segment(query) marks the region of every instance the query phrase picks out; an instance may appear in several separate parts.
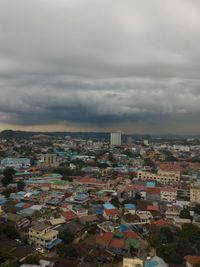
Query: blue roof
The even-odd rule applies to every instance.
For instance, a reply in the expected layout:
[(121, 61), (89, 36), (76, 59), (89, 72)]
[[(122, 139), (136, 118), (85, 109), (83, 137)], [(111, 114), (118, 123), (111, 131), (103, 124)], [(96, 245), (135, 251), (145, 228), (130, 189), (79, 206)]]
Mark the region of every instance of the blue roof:
[(145, 261), (144, 263), (144, 267), (156, 267), (158, 264), (158, 262), (156, 261)]
[(103, 211), (101, 210), (97, 210), (95, 211), (96, 215), (102, 215), (103, 213)]
[(25, 195), (27, 193), (25, 191), (21, 191), (16, 194), (20, 195)]
[(129, 231), (131, 229), (129, 227), (123, 224), (120, 225), (120, 230), (123, 232)]
[(110, 203), (106, 203), (104, 204), (103, 205), (104, 209), (114, 209), (116, 207)]
[(128, 210), (133, 210), (131, 209), (135, 210), (135, 204), (128, 203), (124, 205), (124, 208)]
[(17, 208), (21, 208), (28, 203), (22, 202), (19, 203), (18, 203), (14, 206)]
[(149, 187), (155, 187), (156, 185), (155, 181), (150, 181), (146, 183), (146, 186)]
[(5, 199), (1, 199), (0, 201), (0, 205), (2, 205), (8, 201)]
[(89, 195), (88, 194), (78, 193), (77, 195), (76, 193), (75, 200), (79, 200), (82, 201), (88, 199)]
[(55, 240), (50, 244), (46, 245), (47, 250), (48, 249), (51, 249), (61, 243), (62, 241), (62, 240), (58, 238)]
[(34, 210), (30, 208), (26, 208), (24, 209), (23, 209), (19, 212), (23, 215), (25, 215), (28, 216), (26, 215), (31, 216), (34, 212)]
[(19, 195), (14, 193), (11, 193), (9, 198), (15, 200), (21, 200), (22, 196)]

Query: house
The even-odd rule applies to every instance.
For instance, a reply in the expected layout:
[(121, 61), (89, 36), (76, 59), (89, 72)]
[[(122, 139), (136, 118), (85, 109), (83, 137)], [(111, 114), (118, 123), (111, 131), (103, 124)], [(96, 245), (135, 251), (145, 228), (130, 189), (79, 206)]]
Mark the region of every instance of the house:
[(184, 257), (184, 258), (186, 262), (186, 266), (188, 267), (192, 267), (197, 264), (200, 264), (200, 256), (194, 256), (188, 255)]
[(50, 226), (42, 223), (37, 222), (36, 224), (32, 226), (29, 230), (28, 237), (28, 243), (37, 247), (42, 248), (50, 249), (59, 244), (60, 242), (61, 244), (61, 240), (57, 238), (58, 234), (58, 231), (54, 230), (52, 230)]
[(166, 219), (170, 219), (172, 220), (177, 217), (179, 217), (181, 209), (182, 208), (178, 205), (172, 204), (168, 204), (167, 206), (166, 204), (166, 208), (165, 215)]
[(93, 214), (89, 215), (83, 216), (79, 218), (80, 222), (85, 225), (87, 224), (91, 224), (95, 223), (99, 221), (99, 219), (95, 214), (91, 215)]
[(12, 213), (8, 213), (3, 215), (4, 221), (5, 222), (7, 222), (15, 226), (16, 229), (20, 229), (26, 227), (30, 225), (30, 220), (29, 220), (26, 218), (20, 215)]
[(174, 202), (177, 200), (177, 192), (176, 188), (170, 187), (162, 187), (160, 190), (160, 195), (161, 201)]
[(77, 217), (75, 213), (72, 211), (67, 211), (63, 213), (62, 212), (62, 216), (67, 220), (65, 221), (70, 221), (75, 219)]
[(144, 262), (144, 267), (168, 267), (168, 264), (161, 258), (157, 256), (152, 257), (151, 259)]
[(141, 259), (137, 258), (135, 258), (123, 257), (123, 263), (122, 267), (137, 267), (135, 266), (139, 267), (143, 267), (143, 261)]
[(131, 214), (135, 214), (135, 210), (136, 210), (135, 204), (129, 203), (125, 204), (124, 205), (124, 214), (131, 213)]
[(146, 199), (150, 201), (160, 201), (160, 188), (148, 187), (146, 189)]
[(113, 208), (111, 209), (105, 209), (103, 213), (103, 216), (108, 220), (117, 220), (118, 216), (118, 209), (117, 208)]

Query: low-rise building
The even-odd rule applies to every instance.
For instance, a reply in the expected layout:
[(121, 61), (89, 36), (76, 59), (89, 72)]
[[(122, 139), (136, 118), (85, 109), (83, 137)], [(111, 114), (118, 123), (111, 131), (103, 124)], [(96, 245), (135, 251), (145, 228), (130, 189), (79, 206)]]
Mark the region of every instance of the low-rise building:
[(177, 190), (175, 188), (169, 187), (163, 187), (160, 189), (160, 193), (161, 201), (174, 202), (177, 200)]
[(158, 181), (164, 183), (179, 182), (180, 180), (180, 172), (176, 172), (160, 171), (156, 172), (158, 173), (154, 173), (143, 171), (138, 171), (137, 174), (137, 178), (143, 180), (153, 180)]
[(190, 202), (193, 202), (200, 203), (200, 185), (192, 185), (190, 189)]
[(58, 234), (58, 231), (54, 230), (52, 230), (50, 226), (42, 223), (37, 223), (29, 229), (28, 239), (28, 243), (35, 246), (35, 247), (44, 248), (50, 249), (61, 242), (61, 240), (57, 238)]

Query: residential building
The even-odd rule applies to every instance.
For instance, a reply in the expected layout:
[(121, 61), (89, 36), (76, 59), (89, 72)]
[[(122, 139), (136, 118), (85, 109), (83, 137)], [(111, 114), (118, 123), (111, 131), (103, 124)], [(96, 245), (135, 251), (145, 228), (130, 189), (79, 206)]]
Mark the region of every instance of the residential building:
[(200, 256), (194, 256), (188, 255), (184, 257), (184, 258), (186, 262), (186, 266), (188, 267), (192, 267), (196, 265), (200, 264)]
[(194, 185), (192, 185), (190, 189), (190, 202), (193, 202), (200, 203), (200, 185), (198, 184)]
[(17, 158), (5, 158), (1, 160), (1, 166), (5, 168), (10, 167), (14, 167), (12, 168), (18, 169), (23, 167), (24, 168), (29, 168), (31, 164), (30, 161), (30, 159), (21, 157)]
[(42, 223), (40, 223), (39, 222), (33, 226), (29, 229), (28, 239), (28, 243), (37, 247), (41, 248), (45, 248), (50, 249), (61, 242), (61, 240), (57, 238), (58, 234), (58, 231), (54, 230), (52, 230), (50, 226)]
[(161, 187), (160, 189), (160, 193), (161, 201), (174, 202), (177, 200), (177, 192), (176, 188), (170, 187)]
[(43, 154), (42, 153), (41, 158), (39, 162), (39, 165), (42, 167), (55, 167), (59, 166), (59, 156), (58, 158), (57, 154)]
[(113, 132), (111, 133), (110, 140), (110, 145), (113, 146), (120, 146), (121, 144), (121, 131), (119, 130), (115, 132)]
[(138, 171), (137, 174), (137, 178), (143, 180), (154, 180), (159, 182), (166, 183), (179, 182), (180, 180), (180, 172), (176, 172), (160, 171), (156, 173), (154, 173), (143, 171)]
[(142, 260), (138, 258), (134, 258), (124, 257), (123, 259), (123, 263), (122, 267), (143, 267), (143, 262)]

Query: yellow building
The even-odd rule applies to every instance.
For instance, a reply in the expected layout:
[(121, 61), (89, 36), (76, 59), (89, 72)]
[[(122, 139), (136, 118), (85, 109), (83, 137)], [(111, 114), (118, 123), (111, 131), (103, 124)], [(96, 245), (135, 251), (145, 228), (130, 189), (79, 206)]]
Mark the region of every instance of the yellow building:
[(28, 243), (38, 248), (48, 248), (50, 249), (54, 243), (56, 244), (59, 240), (57, 239), (58, 233), (58, 231), (54, 230), (51, 229), (50, 226), (42, 223), (37, 223), (36, 225), (32, 226), (29, 230), (29, 234)]
[(180, 172), (174, 172), (158, 171), (157, 173), (153, 173), (144, 171), (138, 171), (137, 174), (137, 178), (143, 180), (153, 180), (158, 181), (163, 183), (178, 182), (180, 181)]
[(190, 189), (190, 202), (193, 202), (200, 203), (200, 185), (192, 185)]
[(141, 259), (137, 258), (132, 258), (124, 257), (123, 259), (123, 263), (122, 267), (143, 267), (143, 261)]
[(55, 154), (42, 154), (41, 157), (39, 164), (42, 167), (58, 167), (60, 162), (59, 159), (59, 157)]

